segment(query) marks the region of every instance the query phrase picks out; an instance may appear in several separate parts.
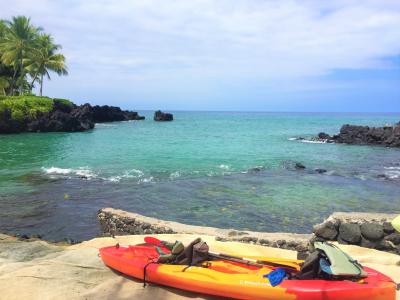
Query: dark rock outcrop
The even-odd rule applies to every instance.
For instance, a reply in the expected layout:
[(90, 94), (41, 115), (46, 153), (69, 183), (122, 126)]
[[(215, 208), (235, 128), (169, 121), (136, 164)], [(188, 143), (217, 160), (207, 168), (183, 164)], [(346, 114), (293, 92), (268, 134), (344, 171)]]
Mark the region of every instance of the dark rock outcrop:
[(11, 111), (7, 109), (1, 112), (0, 113), (0, 133), (9, 134), (23, 132), (26, 126), (26, 121), (24, 120), (19, 121), (19, 120), (12, 119), (11, 112)]
[(400, 147), (400, 124), (397, 124), (394, 126), (374, 127), (351, 125), (347, 124), (342, 126), (338, 135), (330, 136), (325, 133), (318, 133), (318, 139), (330, 141), (338, 143), (354, 144), (361, 145), (381, 145), (389, 147)]
[(27, 123), (26, 131), (33, 132), (70, 132), (83, 131), (88, 130), (94, 128), (94, 124), (92, 120), (91, 109), (86, 105), (72, 109), (70, 112), (65, 112), (61, 110), (54, 110), (50, 112), (46, 113), (39, 114), (35, 119)]
[(173, 115), (170, 113), (165, 113), (159, 110), (154, 113), (154, 121), (173, 121)]
[(295, 165), (295, 169), (300, 170), (307, 168), (301, 163), (299, 162), (296, 162)]
[(329, 134), (322, 132), (318, 134), (318, 138), (322, 140), (331, 140), (332, 138)]
[(92, 107), (93, 120), (95, 123), (110, 122), (117, 121), (138, 120), (142, 120), (146, 117), (140, 116), (139, 116), (137, 112), (128, 111), (124, 111), (117, 107), (105, 105), (106, 106), (99, 106), (97, 105)]
[(64, 102), (54, 99), (53, 109), (49, 112), (37, 114), (34, 118), (26, 117), (20, 120), (11, 119), (11, 113), (8, 109), (0, 113), (0, 133), (40, 132), (78, 132), (93, 129), (96, 123), (107, 122), (133, 120), (143, 120), (145, 117), (139, 116), (137, 112), (127, 111), (122, 111), (119, 107), (107, 106), (92, 106), (87, 103), (81, 106), (69, 105)]

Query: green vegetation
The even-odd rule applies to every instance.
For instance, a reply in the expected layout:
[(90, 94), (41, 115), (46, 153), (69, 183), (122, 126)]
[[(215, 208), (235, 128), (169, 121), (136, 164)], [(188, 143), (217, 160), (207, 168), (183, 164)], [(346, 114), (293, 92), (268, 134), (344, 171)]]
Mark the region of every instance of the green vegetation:
[(57, 52), (61, 49), (61, 46), (54, 43), (54, 40), (51, 35), (44, 33), (42, 27), (36, 27), (32, 25), (29, 18), (22, 16), (13, 17), (11, 21), (5, 20), (0, 20), (0, 95), (20, 95), (31, 94), (36, 82), (40, 85), (40, 96), (42, 96), (43, 84), (46, 77), (50, 80), (50, 71), (57, 73), (59, 75), (67, 75), (67, 69), (64, 55)]
[(11, 118), (15, 120), (22, 120), (28, 118), (32, 119), (36, 117), (39, 112), (48, 112), (52, 110), (54, 105), (54, 101), (60, 102), (65, 105), (74, 105), (69, 100), (61, 99), (52, 99), (47, 97), (29, 96), (0, 96), (0, 114), (7, 110), (11, 112)]

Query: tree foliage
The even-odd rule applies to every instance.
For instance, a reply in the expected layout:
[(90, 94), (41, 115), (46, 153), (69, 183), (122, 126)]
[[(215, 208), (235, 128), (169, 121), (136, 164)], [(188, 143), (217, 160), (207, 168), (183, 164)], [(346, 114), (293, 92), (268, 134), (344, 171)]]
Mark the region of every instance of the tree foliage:
[(45, 77), (50, 80), (50, 72), (54, 72), (59, 75), (67, 75), (67, 69), (64, 55), (58, 52), (62, 46), (55, 44), (52, 36), (43, 32), (42, 28), (32, 25), (30, 19), (24, 16), (18, 16), (8, 20), (0, 20), (0, 95), (16, 95), (31, 94), (36, 82), (40, 85), (40, 94), (41, 96)]

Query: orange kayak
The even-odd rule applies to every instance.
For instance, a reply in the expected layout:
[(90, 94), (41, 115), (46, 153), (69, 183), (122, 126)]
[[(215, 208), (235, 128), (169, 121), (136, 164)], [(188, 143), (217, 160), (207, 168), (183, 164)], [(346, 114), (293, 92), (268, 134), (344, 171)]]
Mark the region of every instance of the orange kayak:
[[(325, 300), (334, 299), (349, 300), (358, 299), (381, 300), (395, 300), (396, 285), (390, 278), (370, 268), (363, 268), (368, 273), (368, 277), (359, 282), (344, 280), (323, 280), (319, 279), (311, 280), (285, 280), (277, 286), (272, 287), (267, 279), (263, 276), (273, 271), (276, 267), (266, 265), (262, 268), (244, 265), (233, 262), (221, 260), (208, 261), (202, 266), (192, 266), (152, 263), (157, 260), (159, 255), (154, 246), (140, 245), (127, 247), (117, 246), (104, 247), (100, 249), (101, 258), (106, 265), (126, 275), (143, 280), (146, 266), (146, 281), (158, 284), (194, 292), (219, 296), (241, 299), (283, 300), (287, 299), (308, 300)], [(293, 260), (293, 264), (297, 264), (298, 260)], [(280, 263), (283, 259), (277, 259)]]

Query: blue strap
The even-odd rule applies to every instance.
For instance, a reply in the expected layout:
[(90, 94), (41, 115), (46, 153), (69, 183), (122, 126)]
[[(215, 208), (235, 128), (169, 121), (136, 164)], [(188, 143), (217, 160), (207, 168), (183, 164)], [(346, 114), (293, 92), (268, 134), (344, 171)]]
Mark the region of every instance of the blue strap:
[(279, 268), (267, 274), (262, 277), (268, 278), (268, 279), (272, 287), (279, 285), (287, 276), (286, 272), (283, 268)]

